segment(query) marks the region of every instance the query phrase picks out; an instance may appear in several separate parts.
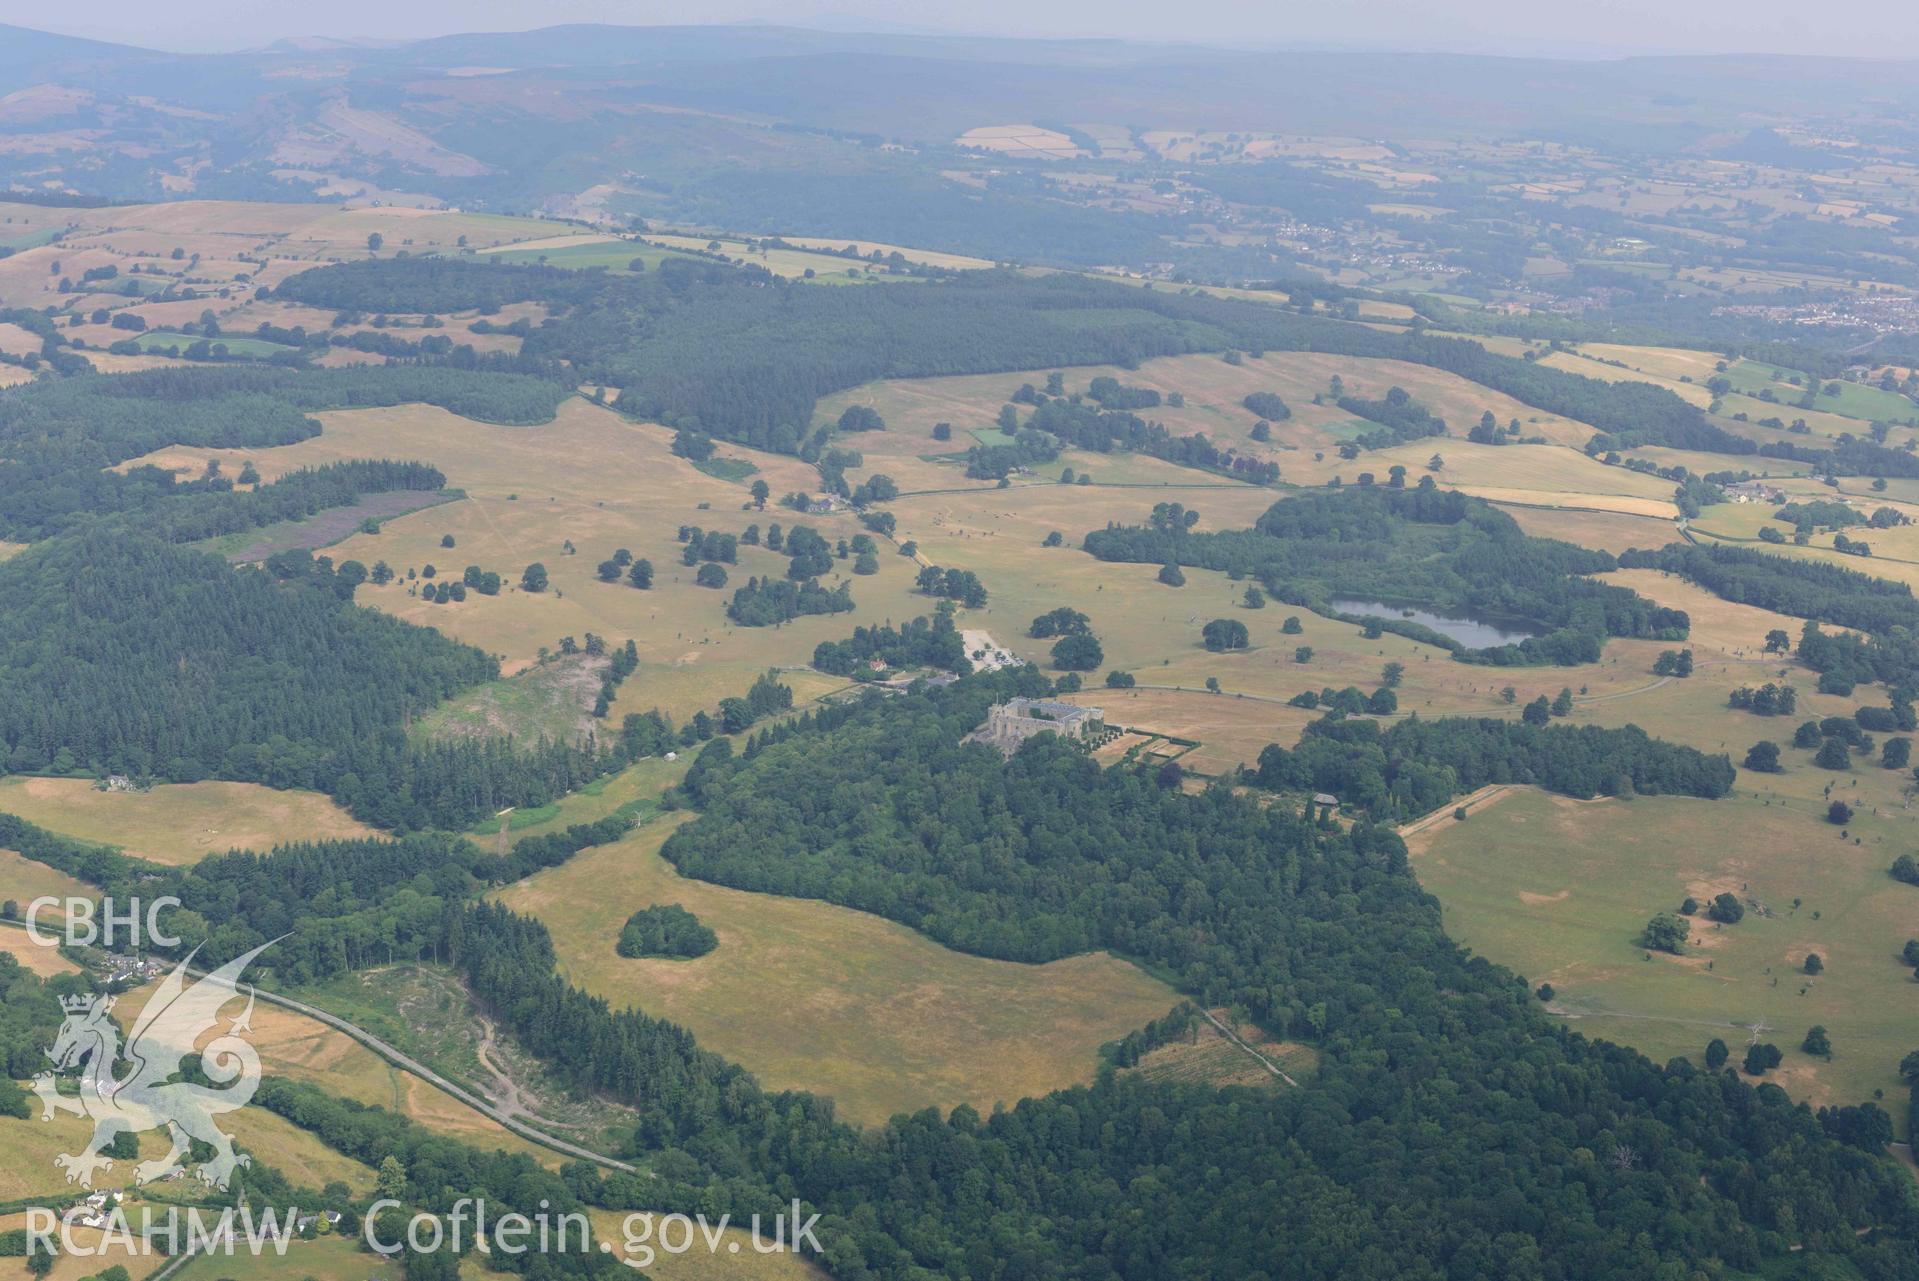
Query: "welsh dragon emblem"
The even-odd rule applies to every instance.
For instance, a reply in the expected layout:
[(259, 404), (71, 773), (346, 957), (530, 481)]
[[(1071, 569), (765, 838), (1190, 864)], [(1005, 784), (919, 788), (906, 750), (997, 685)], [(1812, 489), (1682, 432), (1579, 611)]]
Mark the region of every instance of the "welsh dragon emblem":
[[(123, 1049), (119, 1027), (110, 1016), (116, 998), (97, 995), (63, 998), (66, 1017), (53, 1046), (47, 1051), (55, 1069), (35, 1076), (32, 1087), (43, 1103), (43, 1120), (51, 1120), (56, 1110), (92, 1118), (95, 1126), (91, 1141), (79, 1154), (60, 1154), (54, 1160), (70, 1182), (91, 1188), (96, 1170), (112, 1168), (113, 1160), (103, 1154), (119, 1135), (165, 1128), (171, 1143), (168, 1153), (135, 1166), (135, 1181), (142, 1184), (180, 1172), (195, 1139), (213, 1148), (214, 1157), (197, 1167), (201, 1180), (225, 1190), (236, 1168), (250, 1162), (214, 1122), (214, 1117), (246, 1106), (257, 1089), (262, 1069), (256, 1051), (240, 1033), (249, 1031), (255, 989), (238, 984), (239, 975), (270, 943), (248, 952), (188, 986), (187, 971), (198, 948), (168, 974), (135, 1019)], [(217, 1089), (178, 1078), (184, 1057), (194, 1052), (197, 1041), (220, 1021), (221, 1008), (244, 994), (247, 1004), (230, 1025), (200, 1048), (201, 1070)], [(77, 1098), (57, 1091), (58, 1073), (81, 1068)]]

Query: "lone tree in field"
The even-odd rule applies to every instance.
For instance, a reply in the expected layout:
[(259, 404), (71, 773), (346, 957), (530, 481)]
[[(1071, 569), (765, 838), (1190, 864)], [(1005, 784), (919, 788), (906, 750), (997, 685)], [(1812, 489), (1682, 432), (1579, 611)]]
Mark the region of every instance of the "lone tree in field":
[(1710, 919), (1723, 924), (1737, 924), (1742, 920), (1745, 913), (1744, 906), (1735, 895), (1728, 892), (1715, 896), (1706, 913)]
[(770, 487), (764, 479), (755, 479), (750, 488), (750, 495), (756, 509), (763, 511), (770, 496)]
[(376, 253), (383, 247), (384, 239), (380, 232), (373, 232), (368, 235), (366, 241), (369, 252)]
[(1694, 663), (1692, 650), (1669, 650), (1660, 652), (1652, 668), (1653, 674), (1661, 676), (1686, 677), (1691, 675)]
[(628, 569), (627, 578), (632, 587), (639, 589), (650, 589), (653, 584), (653, 567), (650, 560), (642, 558), (634, 561)]
[(1823, 972), (1824, 966), (1821, 956), (1816, 953), (1809, 953), (1803, 964), (1803, 971), (1808, 975), (1818, 975)]
[(1910, 885), (1919, 885), (1919, 863), (1909, 854), (1901, 854), (1894, 861), (1889, 870), (1891, 876), (1895, 879)]
[(1781, 772), (1779, 747), (1770, 741), (1762, 741), (1754, 744), (1748, 751), (1744, 760), (1744, 768), (1758, 772)]
[(1090, 619), (1082, 612), (1066, 607), (1059, 607), (1034, 618), (1029, 626), (1028, 636), (1035, 638), (1046, 638), (1091, 633)]
[(1183, 587), (1186, 581), (1182, 571), (1176, 563), (1169, 562), (1163, 566), (1158, 575), (1158, 581), (1163, 584), (1176, 587)]
[(1248, 586), (1245, 591), (1243, 602), (1244, 606), (1249, 609), (1260, 609), (1266, 606), (1266, 597), (1259, 587)]
[(1801, 1047), (1806, 1054), (1831, 1059), (1832, 1049), (1827, 1029), (1820, 1025), (1815, 1025), (1808, 1030)]
[(1813, 760), (1816, 765), (1827, 770), (1841, 771), (1847, 769), (1851, 762), (1849, 752), (1844, 741), (1836, 737), (1826, 739), (1821, 745)]
[(838, 420), (837, 427), (839, 431), (849, 432), (882, 431), (885, 425), (881, 415), (869, 406), (854, 405), (847, 408)]
[(535, 562), (530, 564), (524, 569), (521, 582), (522, 589), (529, 592), (544, 592), (549, 584), (548, 572), (542, 563)]
[(1767, 1043), (1749, 1045), (1743, 1063), (1743, 1069), (1748, 1075), (1759, 1076), (1771, 1068), (1779, 1066), (1783, 1058), (1781, 1051), (1774, 1045)]
[(1051, 654), (1053, 665), (1060, 670), (1073, 671), (1090, 671), (1096, 669), (1103, 661), (1103, 651), (1097, 639), (1089, 633), (1082, 632), (1065, 635), (1052, 647)]
[(1660, 913), (1652, 918), (1642, 930), (1641, 941), (1643, 947), (1676, 955), (1683, 954), (1689, 933), (1689, 926), (1683, 919), (1672, 913)]
[(1713, 1038), (1708, 1044), (1705, 1050), (1704, 1061), (1708, 1069), (1715, 1071), (1724, 1066), (1729, 1056), (1729, 1050), (1723, 1039)]
[(695, 581), (697, 585), (715, 589), (725, 587), (727, 580), (726, 570), (719, 564), (714, 562), (707, 562), (702, 564), (697, 572)]
[(1201, 634), (1205, 648), (1215, 652), (1221, 652), (1247, 648), (1249, 643), (1249, 633), (1244, 623), (1228, 619), (1216, 619), (1206, 623)]
[(1835, 800), (1830, 803), (1827, 814), (1827, 820), (1830, 824), (1843, 827), (1850, 823), (1853, 817), (1853, 812), (1850, 806), (1842, 801)]
[(1300, 619), (1296, 616), (1288, 616), (1284, 621), (1281, 628), (1282, 634), (1291, 635), (1302, 634), (1303, 628)]
[(627, 920), (615, 948), (619, 955), (630, 958), (653, 957), (688, 959), (704, 955), (714, 949), (718, 942), (717, 935), (679, 904), (650, 906), (635, 913)]

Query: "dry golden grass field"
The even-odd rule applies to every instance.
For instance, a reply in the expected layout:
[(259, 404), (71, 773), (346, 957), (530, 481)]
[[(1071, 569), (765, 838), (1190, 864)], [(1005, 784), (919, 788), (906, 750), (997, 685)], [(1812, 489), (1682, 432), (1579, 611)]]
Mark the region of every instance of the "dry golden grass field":
[(898, 252), (911, 261), (926, 265), (959, 270), (986, 268), (994, 265), (990, 260), (964, 255), (919, 249), (872, 241), (799, 236), (785, 236), (787, 242), (807, 249), (838, 250), (851, 244), (862, 256), (877, 251), (886, 256)]
[[(39, 1100), (29, 1097), (32, 1110), (28, 1118), (0, 1117), (0, 1199), (13, 1204), (30, 1197), (72, 1195), (63, 1170), (55, 1164), (55, 1156), (62, 1153), (77, 1153), (90, 1141), (95, 1123), (89, 1118), (57, 1111), (51, 1120), (42, 1121)], [(115, 1161), (113, 1167), (96, 1172), (98, 1186), (117, 1189), (131, 1186), (135, 1161)], [(139, 1136), (140, 1159), (152, 1159), (168, 1148), (164, 1136), (156, 1132)]]
[(1540, 358), (1539, 363), (1548, 367), (1607, 382), (1645, 382), (1665, 389), (1702, 409), (1712, 403), (1713, 397), (1701, 379), (1694, 382), (1684, 382), (1677, 378), (1653, 373), (1643, 368), (1621, 368), (1607, 363), (1596, 349), (1600, 345), (1588, 345), (1579, 352), (1569, 351), (1554, 352)]
[[(61, 955), (57, 945), (39, 945), (25, 930), (8, 926), (0, 929), (0, 949), (28, 971), (42, 978), (79, 972), (79, 966)], [(58, 910), (50, 908), (37, 921), (44, 933), (57, 929)], [(17, 902), (24, 908), (30, 900), (20, 897)], [(9, 888), (9, 895), (17, 893)]]
[(1351, 462), (1330, 454), (1324, 460), (1296, 465), (1293, 478), (1304, 484), (1321, 484), (1337, 475), (1350, 484), (1363, 471), (1384, 482), (1392, 465), (1404, 465), (1410, 478), (1429, 474), (1429, 459), (1438, 454), (1444, 465), (1432, 474), (1437, 483), (1494, 500), (1585, 507), (1648, 515), (1674, 515), (1672, 482), (1619, 467), (1610, 467), (1573, 448), (1557, 446), (1481, 445), (1458, 439), (1416, 441), (1366, 453)]
[[(124, 1266), (132, 1277), (139, 1278), (149, 1275), (163, 1261), (155, 1254), (136, 1248), (134, 1244), (117, 1235), (110, 1241), (103, 1240), (103, 1230), (74, 1227), (72, 1237), (77, 1249), (87, 1253), (59, 1254), (44, 1281), (80, 1281), (116, 1264)], [(22, 1256), (0, 1257), (0, 1281), (34, 1281)], [(0, 1233), (27, 1227), (27, 1215), (22, 1213), (0, 1215)]]
[(283, 1256), (269, 1250), (257, 1258), (243, 1254), (235, 1257), (203, 1256), (184, 1265), (174, 1276), (179, 1281), (293, 1281), (368, 1281), (369, 1277), (387, 1281), (399, 1281), (401, 1268), (364, 1248), (359, 1237), (328, 1234), (309, 1240), (291, 1240)]
[[(13, 324), (0, 324), (0, 353), (17, 356), (39, 353), (42, 347), (41, 338)], [(19, 372), (25, 372), (31, 377), (30, 371), (18, 371), (17, 367), (7, 366)]]
[[(912, 277), (893, 275), (882, 265), (849, 259), (833, 253), (751, 246), (743, 239), (729, 236), (682, 236), (653, 233), (646, 236), (648, 242), (671, 249), (686, 250), (708, 250), (717, 242), (719, 252), (745, 264), (764, 268), (775, 275), (790, 279), (803, 278), (811, 271), (815, 280), (825, 283), (853, 280), (867, 281), (906, 280)], [(923, 256), (910, 251), (901, 251), (909, 260), (924, 261)]]
[[(1597, 666), (1512, 673), (1593, 690), (1576, 702), (1570, 724), (1639, 725), (1652, 735), (1741, 761), (1751, 743), (1766, 738), (1782, 746), (1784, 771), (1770, 776), (1741, 770), (1733, 797), (1714, 803), (1675, 798), (1583, 803), (1522, 792), (1496, 801), (1463, 824), (1441, 823), (1414, 840), (1422, 882), (1439, 897), (1454, 937), (1537, 981), (1551, 981), (1582, 1029), (1633, 1045), (1658, 1058), (1700, 1051), (1712, 1035), (1738, 1039), (1713, 1021), (1764, 1021), (1789, 1058), (1779, 1083), (1809, 1101), (1860, 1101), (1893, 1087), (1893, 1068), (1910, 1046), (1909, 970), (1896, 960), (1905, 939), (1919, 934), (1919, 910), (1910, 891), (1885, 875), (1892, 858), (1919, 842), (1919, 812), (1910, 809), (1910, 778), (1861, 755), (1844, 771), (1821, 770), (1789, 742), (1797, 723), (1883, 702), (1883, 691), (1864, 687), (1851, 699), (1818, 694), (1811, 673), (1784, 657), (1762, 653), (1763, 636), (1777, 626), (1796, 636), (1799, 620), (1722, 600), (1658, 571), (1632, 569), (1606, 578), (1691, 614), (1695, 675), (1661, 682), (1648, 674), (1661, 642), (1612, 641)], [(1647, 918), (1703, 887), (1747, 893), (1774, 910), (1723, 932), (1702, 928), (1697, 956), (1646, 960), (1633, 941)], [(1730, 691), (1771, 680), (1793, 684), (1800, 698), (1795, 715), (1766, 719), (1728, 706)], [(1830, 1063), (1795, 1053), (1811, 1023), (1827, 1025), (1839, 1050)], [(1855, 811), (1844, 833), (1824, 821), (1826, 805), (1837, 798)], [(1808, 949), (1821, 952), (1827, 972), (1810, 983), (1798, 970)], [(1625, 688), (1600, 694), (1593, 677), (1614, 671), (1632, 674)]]
[[(1809, 1103), (1856, 1102), (1899, 1094), (1896, 1063), (1915, 1046), (1914, 979), (1897, 954), (1915, 930), (1914, 892), (1885, 876), (1894, 845), (1876, 830), (1855, 846), (1805, 804), (1746, 794), (1719, 801), (1667, 798), (1581, 802), (1518, 788), (1461, 823), (1446, 823), (1413, 840), (1416, 873), (1441, 902), (1452, 937), (1556, 991), (1554, 1007), (1583, 1032), (1632, 1045), (1659, 1061), (1678, 1054), (1698, 1060), (1710, 1038), (1724, 1039), (1737, 1059), (1754, 1036), (1785, 1051), (1785, 1064), (1767, 1077)], [(1691, 896), (1702, 902), (1731, 891), (1749, 905), (1744, 921), (1725, 927), (1696, 916), (1687, 955), (1648, 954), (1637, 938), (1647, 919)], [(1835, 1051), (1830, 1060), (1804, 1054), (1799, 1044), (1814, 1023), (1828, 1028)], [(1805, 957), (1816, 951), (1826, 964), (1817, 978), (1803, 974)]]
[[(610, 1243), (622, 1261), (661, 1281), (823, 1281), (827, 1274), (802, 1251), (755, 1252), (750, 1228), (728, 1226), (722, 1233), (709, 1225), (712, 1241), (695, 1227), (689, 1248), (681, 1249), (685, 1230), (676, 1224), (667, 1231), (666, 1239), (675, 1250), (661, 1249), (658, 1216), (650, 1222), (618, 1211), (594, 1210), (589, 1215), (596, 1239)], [(773, 1224), (765, 1223), (759, 1239), (763, 1247), (770, 1247), (776, 1238)], [(468, 1278), (463, 1267), (464, 1281), (481, 1281), (490, 1274), (478, 1273)]]
[[(374, 1171), (326, 1146), (318, 1138), (261, 1107), (245, 1107), (224, 1115), (221, 1123), (239, 1147), (287, 1176), (296, 1186), (319, 1189), (331, 1181), (345, 1182), (359, 1196), (372, 1191)], [(92, 1136), (92, 1119), (57, 1111), (51, 1120), (41, 1121), (38, 1100), (30, 1100), (33, 1111), (27, 1119), (0, 1118), (0, 1200), (15, 1202), (33, 1196), (64, 1196), (71, 1191), (54, 1159), (57, 1154), (79, 1152)], [(117, 1159), (111, 1168), (96, 1175), (99, 1187), (130, 1188), (136, 1162)], [(140, 1160), (152, 1159), (166, 1151), (166, 1137), (157, 1130), (139, 1136)]]
[(1701, 386), (1717, 373), (1716, 365), (1723, 360), (1722, 354), (1692, 349), (1638, 345), (1579, 342), (1576, 351), (1596, 362), (1620, 361), (1631, 371), (1674, 382), (1688, 378)]
[[(61, 898), (72, 897), (91, 897), (98, 891), (44, 864), (24, 858), (15, 851), (0, 849), (0, 899), (11, 899), (23, 907), (35, 898), (46, 896)], [(8, 939), (10, 932), (0, 932), (0, 940)]]
[[(248, 293), (317, 263), (367, 257), (367, 236), (378, 232), (385, 240), (384, 252), (455, 252), (462, 237), (475, 248), (551, 235), (551, 225), (528, 219), (394, 207), (349, 208), (338, 205), (197, 201), (54, 211), (0, 202), (0, 216), (34, 220), (66, 231), (62, 242), (26, 249), (0, 262), (0, 302), (17, 307), (71, 302), (76, 296), (56, 294), (60, 276), (78, 279), (83, 271), (98, 266), (157, 266), (163, 276), (186, 275)], [(187, 256), (179, 261), (170, 256), (176, 247)], [(116, 295), (106, 295), (113, 304), (127, 301)], [(57, 261), (61, 275), (50, 272)]]
[(596, 1236), (613, 1244), (615, 1254), (630, 1266), (644, 1266), (645, 1275), (665, 1281), (823, 1281), (828, 1274), (810, 1256), (810, 1249), (773, 1251), (776, 1235), (773, 1224), (764, 1224), (759, 1240), (765, 1253), (754, 1251), (751, 1226), (692, 1232), (689, 1246), (683, 1225), (673, 1225), (666, 1234), (676, 1252), (661, 1250), (657, 1215), (649, 1230), (645, 1219), (610, 1211), (592, 1211), (590, 1216)]
[(1501, 508), (1516, 521), (1524, 532), (1535, 537), (1551, 538), (1614, 553), (1633, 548), (1656, 548), (1676, 540), (1677, 530), (1674, 521), (1656, 516), (1642, 516), (1623, 512), (1597, 511), (1512, 505), (1505, 505)]
[(327, 797), (313, 792), (279, 791), (256, 784), (217, 782), (157, 785), (147, 792), (104, 792), (89, 780), (17, 777), (0, 780), (0, 809), (65, 836), (116, 846), (135, 856), (170, 865), (192, 864), (207, 855), (237, 849), (263, 851), (284, 842), (342, 839), (374, 834)]
[[(862, 1124), (877, 1124), (896, 1112), (969, 1103), (981, 1110), (1093, 1078), (1099, 1046), (1167, 1012), (1178, 1000), (1170, 989), (1126, 963), (1100, 953), (1034, 966), (962, 955), (880, 917), (812, 901), (749, 893), (682, 878), (657, 852), (680, 818), (657, 818), (620, 842), (591, 848), (498, 894), (500, 901), (549, 925), (566, 977), (617, 1006), (629, 1004), (688, 1027), (704, 1046), (746, 1066), (768, 1087), (807, 1089), (832, 1097), (842, 1114)], [(720, 936), (716, 951), (693, 961), (622, 959), (613, 948), (628, 915), (653, 903), (680, 903)]]

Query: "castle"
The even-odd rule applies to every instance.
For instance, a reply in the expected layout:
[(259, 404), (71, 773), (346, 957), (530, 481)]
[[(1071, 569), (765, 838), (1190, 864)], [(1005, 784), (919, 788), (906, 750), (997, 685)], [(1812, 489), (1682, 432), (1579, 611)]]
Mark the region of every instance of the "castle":
[(984, 743), (1011, 757), (1024, 742), (1040, 733), (1054, 733), (1067, 738), (1083, 741), (1103, 725), (1103, 709), (1082, 706), (1061, 701), (1019, 697), (991, 707), (985, 724), (968, 735), (964, 741)]

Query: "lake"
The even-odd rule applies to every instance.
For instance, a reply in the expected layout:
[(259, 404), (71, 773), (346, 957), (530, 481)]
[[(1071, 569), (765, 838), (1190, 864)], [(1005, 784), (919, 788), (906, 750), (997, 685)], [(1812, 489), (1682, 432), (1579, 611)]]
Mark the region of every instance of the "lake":
[(1338, 599), (1330, 603), (1332, 609), (1340, 613), (1413, 622), (1457, 641), (1468, 648), (1486, 648), (1519, 642), (1538, 634), (1533, 630), (1469, 617), (1444, 615), (1427, 610), (1362, 600)]

